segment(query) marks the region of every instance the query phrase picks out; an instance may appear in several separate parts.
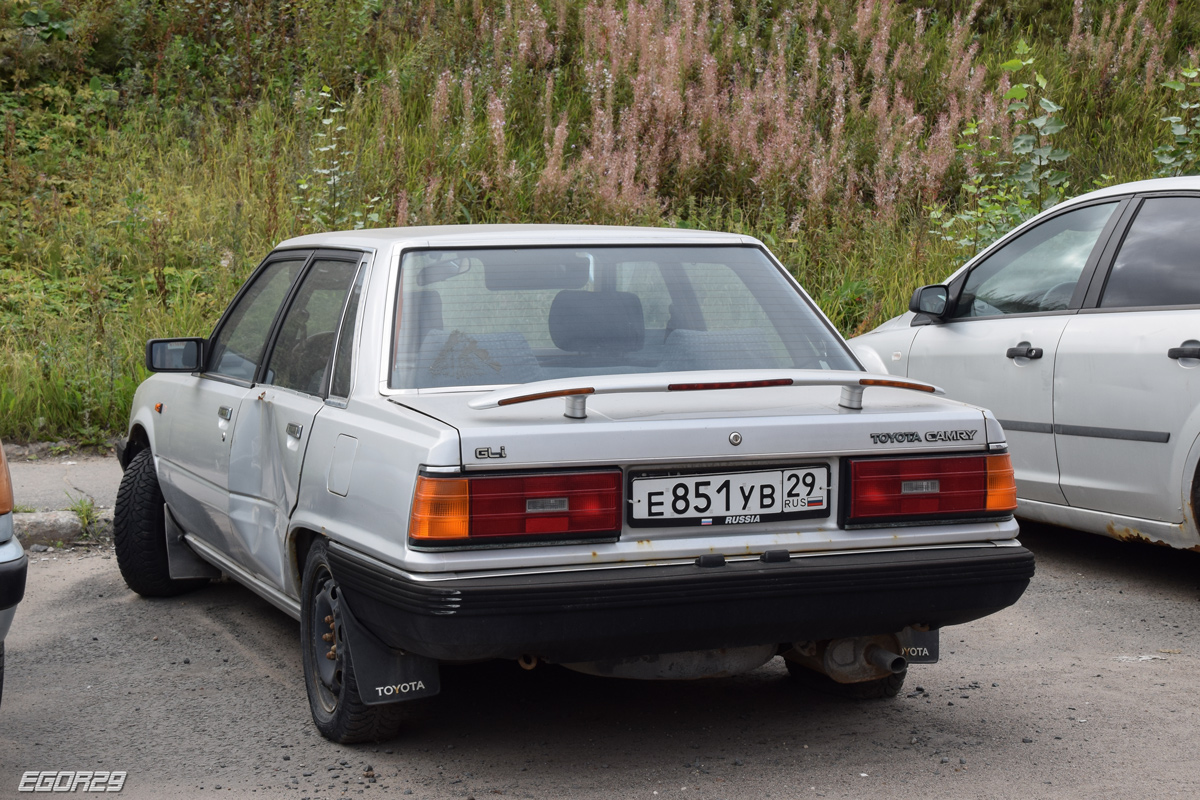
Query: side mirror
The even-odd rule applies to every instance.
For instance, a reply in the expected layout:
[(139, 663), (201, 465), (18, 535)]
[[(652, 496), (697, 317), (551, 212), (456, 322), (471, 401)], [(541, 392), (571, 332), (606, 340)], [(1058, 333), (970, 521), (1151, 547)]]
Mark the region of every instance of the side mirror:
[(199, 338), (177, 338), (175, 339), (156, 339), (148, 341), (146, 346), (145, 365), (150, 372), (195, 372), (200, 370), (202, 365), (206, 340)]
[(945, 285), (930, 285), (918, 288), (912, 295), (909, 305), (909, 310), (918, 314), (923, 314), (938, 320), (944, 319), (948, 309), (949, 288)]

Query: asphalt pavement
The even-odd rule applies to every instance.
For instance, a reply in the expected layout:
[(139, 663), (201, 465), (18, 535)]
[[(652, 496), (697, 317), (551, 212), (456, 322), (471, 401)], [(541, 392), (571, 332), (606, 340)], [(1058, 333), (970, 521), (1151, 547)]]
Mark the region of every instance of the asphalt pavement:
[[(506, 661), (443, 668), (443, 694), (412, 710), (410, 725), (393, 741), (351, 746), (331, 744), (314, 731), (305, 697), (296, 623), (236, 583), (220, 582), (178, 598), (146, 601), (125, 588), (109, 544), (31, 554), (28, 590), (8, 637), (0, 728), (0, 797), (16, 797), (21, 777), (33, 769), (126, 772), (122, 797), (323, 798), (360, 797), (469, 798), (618, 798), (724, 800), (735, 798), (1091, 798), (1123, 796), (1185, 799), (1200, 796), (1200, 707), (1200, 554), (1129, 544), (1062, 529), (1027, 525), (1020, 538), (1038, 557), (1037, 575), (1017, 605), (983, 620), (942, 630), (942, 661), (911, 668), (903, 694), (891, 701), (845, 702), (795, 685), (779, 660), (737, 678), (669, 683), (601, 679), (544, 665), (527, 672)], [(13, 481), (37, 474), (52, 498), (62, 486), (84, 483), (17, 464)], [(115, 461), (100, 460), (94, 500), (111, 503)]]

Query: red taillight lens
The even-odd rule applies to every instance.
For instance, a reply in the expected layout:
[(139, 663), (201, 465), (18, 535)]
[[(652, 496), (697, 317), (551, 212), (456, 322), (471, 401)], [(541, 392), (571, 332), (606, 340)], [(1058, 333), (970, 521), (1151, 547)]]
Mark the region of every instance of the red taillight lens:
[[(476, 541), (562, 539), (603, 537), (618, 534), (621, 528), (622, 480), (620, 471), (562, 473), (442, 479), (424, 476), (419, 478), (409, 531), (410, 537), (416, 543), (441, 544), (462, 544)], [(458, 502), (436, 505), (423, 499), (450, 495)], [(451, 518), (439, 519), (440, 508)]]
[(1016, 508), (1016, 489), (1010, 457), (1005, 455), (855, 460), (850, 463), (850, 506), (848, 524), (919, 517), (955, 516), (1009, 512)]

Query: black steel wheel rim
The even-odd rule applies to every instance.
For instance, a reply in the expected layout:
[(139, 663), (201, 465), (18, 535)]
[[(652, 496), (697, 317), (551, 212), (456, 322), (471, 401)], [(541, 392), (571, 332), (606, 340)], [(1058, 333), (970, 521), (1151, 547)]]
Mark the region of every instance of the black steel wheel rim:
[(340, 614), (339, 587), (327, 570), (322, 570), (316, 581), (320, 588), (313, 598), (311, 625), (309, 641), (310, 656), (313, 660), (317, 679), (316, 688), (322, 706), (331, 713), (336, 708), (342, 688), (345, 657), (345, 646)]

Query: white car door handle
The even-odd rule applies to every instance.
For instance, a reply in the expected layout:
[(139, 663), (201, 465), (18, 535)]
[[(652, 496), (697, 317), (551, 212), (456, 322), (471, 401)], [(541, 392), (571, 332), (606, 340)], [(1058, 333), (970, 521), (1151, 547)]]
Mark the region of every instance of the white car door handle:
[(233, 411), (232, 407), (226, 406), (220, 406), (218, 410), (218, 416), (222, 419), (227, 420), (231, 420)]
[(1043, 357), (1043, 349), (1028, 346), (1022, 347), (1021, 346), (1009, 348), (1006, 352), (1006, 357), (1011, 359), (1018, 358), (1022, 358), (1037, 359)]
[(300, 438), (303, 430), (303, 426), (296, 423), (288, 423), (286, 427), (286, 432), (288, 436), (298, 439)]

